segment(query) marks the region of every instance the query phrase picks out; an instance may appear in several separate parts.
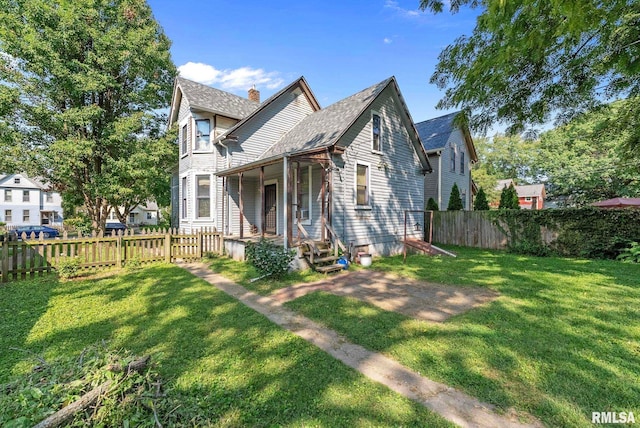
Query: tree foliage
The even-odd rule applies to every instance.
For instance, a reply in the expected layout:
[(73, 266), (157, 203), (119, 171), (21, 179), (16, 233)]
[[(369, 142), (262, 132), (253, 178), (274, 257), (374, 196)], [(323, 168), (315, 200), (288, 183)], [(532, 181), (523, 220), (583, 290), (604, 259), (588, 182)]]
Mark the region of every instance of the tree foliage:
[[(640, 42), (640, 2), (624, 0), (574, 0), (537, 0), (515, 1), (493, 0), (453, 0), (448, 2), (450, 11), (455, 14), (463, 6), (480, 9), (480, 13), (472, 34), (461, 37), (441, 52), (438, 65), (430, 81), (447, 90), (438, 106), (442, 108), (462, 108), (474, 113), (472, 122), (475, 127), (484, 130), (496, 123), (510, 124), (509, 131), (520, 132), (530, 125), (546, 123), (555, 118), (563, 123), (577, 114), (588, 110), (606, 100), (625, 98), (630, 99), (628, 111), (618, 111), (618, 120), (611, 123), (618, 131), (625, 130), (626, 146), (631, 150), (640, 150)], [(420, 8), (436, 13), (443, 12), (445, 4), (444, 0), (421, 0)]]
[(508, 187), (506, 186), (502, 189), (500, 198), (499, 209), (520, 209), (519, 200), (515, 187), (512, 182)]
[(447, 209), (448, 211), (461, 210), (463, 209), (463, 205), (459, 189), (455, 182), (450, 193), (449, 201)]
[(478, 211), (483, 210), (488, 210), (490, 209), (488, 200), (485, 192), (483, 188), (481, 187), (480, 187), (474, 201), (474, 210)]
[(430, 197), (427, 202), (426, 206), (426, 210), (434, 211), (438, 211), (439, 209), (439, 207), (437, 203), (434, 199), (433, 197)]
[[(77, 0), (72, 2), (57, 0), (0, 0), (0, 69), (2, 73), (0, 87), (0, 138), (15, 143), (22, 142), (24, 151), (30, 154), (38, 173), (71, 201), (83, 204), (96, 229), (102, 228), (111, 207), (122, 204), (131, 206), (158, 195), (156, 183), (169, 180), (168, 169), (175, 160), (173, 137), (162, 132), (166, 120), (158, 111), (169, 104), (175, 70), (169, 54), (170, 42), (154, 18), (145, 0)], [(6, 98), (15, 101), (13, 110), (6, 111)]]

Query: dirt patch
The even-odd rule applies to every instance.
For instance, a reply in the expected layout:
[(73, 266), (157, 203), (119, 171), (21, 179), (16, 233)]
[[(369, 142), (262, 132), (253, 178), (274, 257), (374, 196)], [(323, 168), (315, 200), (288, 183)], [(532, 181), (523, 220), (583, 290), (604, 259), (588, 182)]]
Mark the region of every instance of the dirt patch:
[(286, 302), (316, 291), (325, 291), (336, 295), (352, 297), (374, 305), (388, 311), (394, 311), (418, 319), (435, 322), (442, 322), (451, 317), (492, 301), (500, 295), (496, 292), (485, 288), (448, 286), (413, 280), (382, 272), (367, 270), (343, 273), (311, 284), (300, 284), (275, 291), (270, 297), (280, 302)]

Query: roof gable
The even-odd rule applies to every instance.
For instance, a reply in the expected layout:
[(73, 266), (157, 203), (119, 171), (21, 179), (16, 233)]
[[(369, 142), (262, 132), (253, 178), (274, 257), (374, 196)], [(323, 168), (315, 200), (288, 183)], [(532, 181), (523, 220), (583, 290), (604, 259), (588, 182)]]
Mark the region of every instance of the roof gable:
[(468, 126), (457, 123), (457, 118), (463, 112), (459, 111), (451, 113), (415, 124), (426, 152), (432, 152), (444, 149), (451, 135), (456, 129), (460, 129), (464, 137), (470, 157), (471, 161), (475, 162), (478, 160), (476, 150), (468, 128)]
[[(16, 173), (18, 174), (8, 174), (0, 177), (0, 187), (12, 188), (35, 189), (43, 190), (44, 186), (40, 182), (35, 179), (30, 178), (24, 174)], [(20, 178), (20, 183), (15, 183), (14, 180), (16, 178)]]
[(181, 100), (185, 98), (190, 108), (202, 110), (236, 119), (243, 119), (259, 107), (260, 104), (245, 98), (199, 83), (180, 77), (176, 77), (173, 97), (171, 106), (170, 117), (171, 124), (176, 121)]

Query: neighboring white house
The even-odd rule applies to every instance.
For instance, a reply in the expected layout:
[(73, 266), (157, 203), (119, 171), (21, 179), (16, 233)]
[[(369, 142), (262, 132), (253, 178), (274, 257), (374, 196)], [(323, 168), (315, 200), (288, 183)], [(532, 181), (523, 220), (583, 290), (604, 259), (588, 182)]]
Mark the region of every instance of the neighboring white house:
[(23, 173), (0, 175), (0, 221), (4, 222), (9, 226), (36, 225), (61, 225), (63, 220), (62, 200), (59, 193), (51, 191), (48, 187), (36, 179), (30, 178)]
[(364, 249), (375, 254), (390, 254), (402, 249), (404, 210), (424, 210), (424, 175), (432, 170), (394, 76), (322, 109), (303, 76), (259, 104), (259, 92), (252, 88), (247, 99), (179, 77), (176, 81), (170, 113), (170, 122), (179, 124), (180, 159), (172, 184), (175, 213), (171, 214), (179, 219), (179, 227), (188, 231), (213, 226), (226, 235), (239, 238), (250, 235), (280, 235), (286, 245), (293, 245), (300, 234), (314, 240), (337, 239), (355, 250)]
[(457, 184), (461, 197), (464, 210), (473, 210), (473, 193), (474, 187), (471, 176), (471, 165), (479, 160), (468, 127), (455, 125), (455, 118), (461, 112), (455, 112), (415, 124), (434, 172), (425, 178), (425, 201), (432, 198), (436, 201), (440, 210), (446, 210), (448, 206), (451, 192), (453, 185)]
[[(157, 203), (149, 201), (143, 205), (139, 205), (130, 212), (126, 222), (127, 225), (134, 226), (157, 225), (160, 218), (160, 212)], [(115, 222), (119, 222), (118, 218), (113, 210), (109, 212), (107, 223)], [(121, 208), (120, 212), (122, 212)]]

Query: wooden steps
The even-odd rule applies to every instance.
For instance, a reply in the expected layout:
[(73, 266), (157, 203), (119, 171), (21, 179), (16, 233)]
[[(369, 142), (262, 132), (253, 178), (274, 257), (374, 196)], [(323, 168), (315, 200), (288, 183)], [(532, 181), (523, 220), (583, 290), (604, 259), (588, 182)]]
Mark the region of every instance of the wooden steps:
[(316, 241), (308, 240), (302, 244), (302, 252), (309, 264), (315, 271), (323, 273), (328, 273), (340, 271), (344, 268), (344, 265), (335, 262), (340, 258), (336, 253), (330, 242)]
[(344, 266), (344, 265), (335, 263), (337, 264), (326, 265), (322, 266), (317, 266), (316, 265), (315, 270), (322, 273), (329, 273), (338, 271), (343, 270)]

